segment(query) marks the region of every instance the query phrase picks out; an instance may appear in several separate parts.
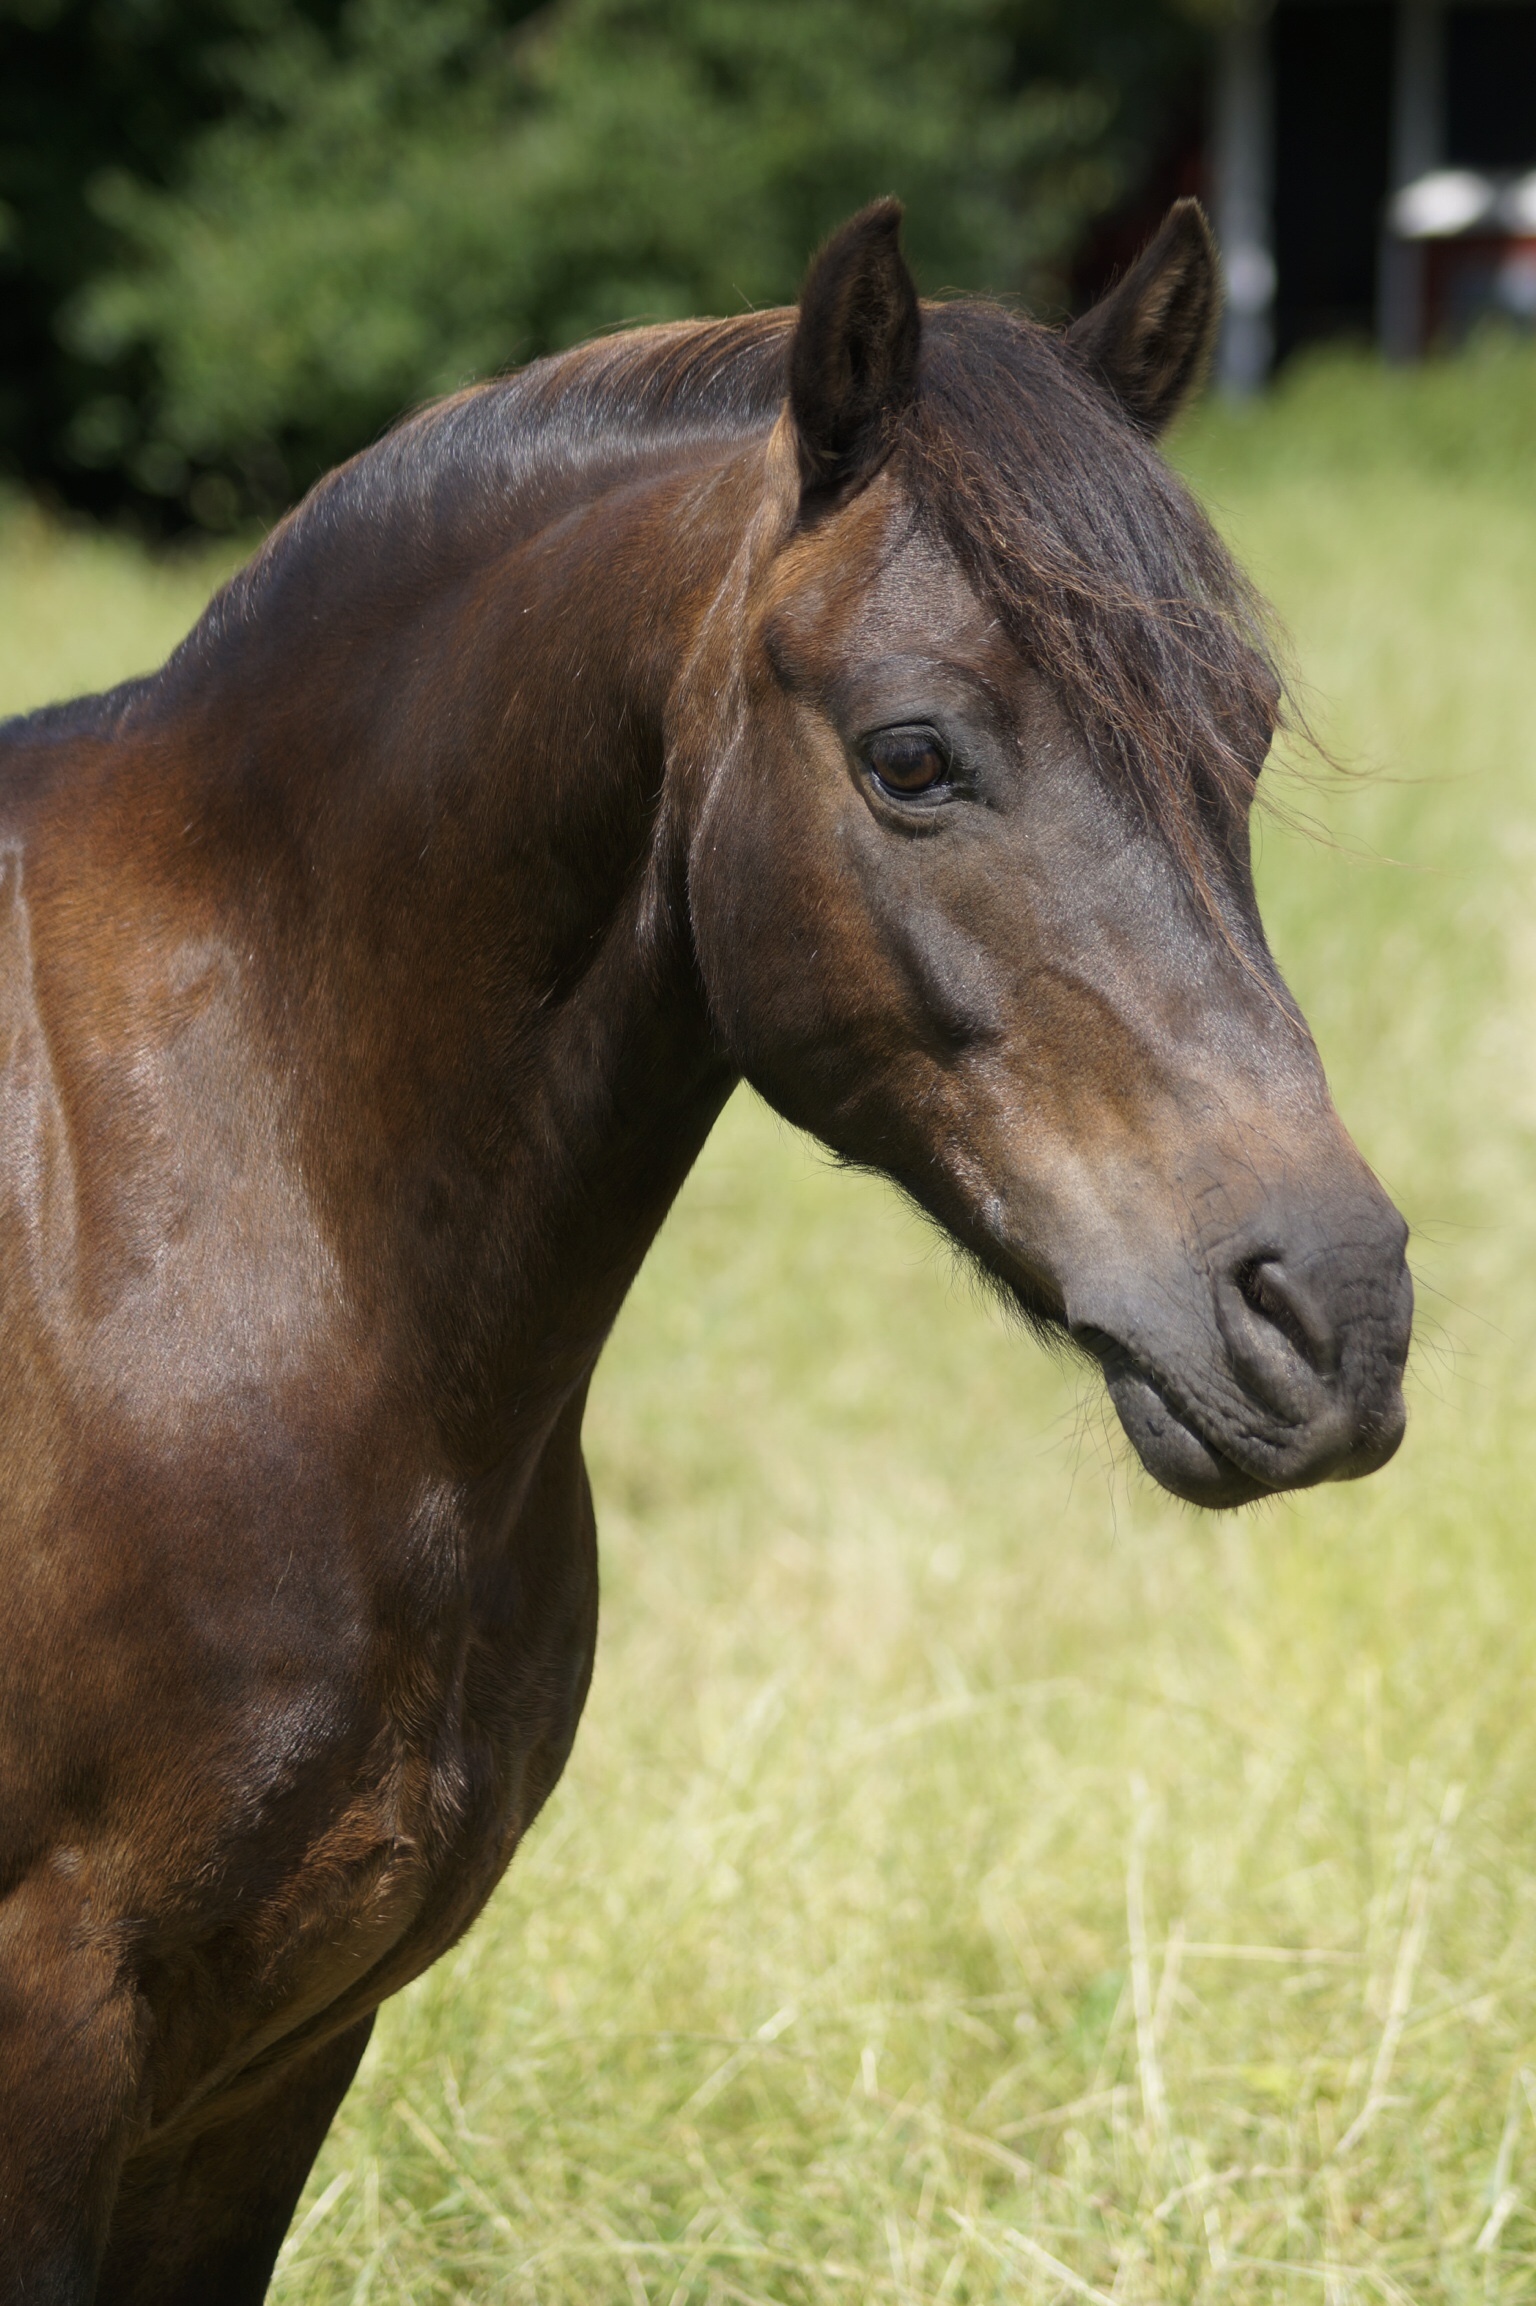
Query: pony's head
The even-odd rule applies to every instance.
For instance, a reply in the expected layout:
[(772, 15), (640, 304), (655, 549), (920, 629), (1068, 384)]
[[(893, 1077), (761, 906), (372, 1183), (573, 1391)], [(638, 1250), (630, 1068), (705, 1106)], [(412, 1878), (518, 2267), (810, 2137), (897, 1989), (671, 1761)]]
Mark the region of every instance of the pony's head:
[(899, 209), (883, 202), (840, 230), (812, 266), (788, 349), (786, 400), (763, 459), (764, 500), (694, 661), (714, 753), (689, 827), (688, 908), (714, 1027), (728, 1056), (777, 1108), (839, 1152), (896, 1178), (1039, 1322), (1064, 1329), (1100, 1362), (1123, 1424), (1150, 1472), (1180, 1496), (1217, 1506), (1379, 1467), (1398, 1446), (1411, 1307), (1403, 1224), (1337, 1118), (1314, 1045), (1266, 947), (1249, 869), (1249, 813), (1281, 698), (1255, 599), (1196, 506), (1151, 446), (1205, 365), (1220, 302), (1214, 253), (1198, 207), (1182, 202), (1139, 262), (1099, 306), (1061, 335), (983, 303), (920, 307), (898, 245)]

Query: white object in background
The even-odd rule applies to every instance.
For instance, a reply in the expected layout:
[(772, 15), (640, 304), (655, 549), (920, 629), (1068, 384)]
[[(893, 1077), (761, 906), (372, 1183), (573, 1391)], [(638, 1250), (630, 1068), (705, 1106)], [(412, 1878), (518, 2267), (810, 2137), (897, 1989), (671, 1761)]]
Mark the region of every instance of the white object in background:
[(1267, 312), (1274, 296), (1276, 287), (1276, 265), (1268, 249), (1254, 242), (1241, 242), (1223, 252), (1223, 263), (1228, 303), (1234, 312), (1245, 315)]
[(1391, 227), (1399, 237), (1411, 240), (1454, 237), (1491, 218), (1498, 200), (1494, 183), (1476, 171), (1460, 169), (1436, 169), (1402, 187), (1391, 199), (1388, 212)]

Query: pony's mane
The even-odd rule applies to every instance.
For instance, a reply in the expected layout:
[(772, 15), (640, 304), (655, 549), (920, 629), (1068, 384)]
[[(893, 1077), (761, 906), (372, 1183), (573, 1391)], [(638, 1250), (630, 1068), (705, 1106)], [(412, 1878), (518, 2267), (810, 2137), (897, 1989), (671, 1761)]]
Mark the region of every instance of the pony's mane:
[[(1282, 698), (1260, 603), (1186, 488), (1056, 334), (995, 304), (960, 301), (926, 306), (918, 392), (893, 452), (918, 513), (939, 532), (1010, 635), (1052, 682), (1066, 710), (1173, 845), (1203, 892), (1211, 844), (1248, 804)], [(793, 307), (726, 320), (661, 324), (602, 338), (426, 408), (316, 486), (210, 612), (217, 624), (248, 615), (267, 584), (317, 545), (356, 543), (358, 528), (404, 523), (420, 534), (504, 529), (509, 501), (560, 503), (585, 475), (594, 486), (660, 448), (744, 439), (765, 431), (783, 404)]]
[(461, 539), (483, 522), (492, 533), (506, 533), (509, 505), (516, 502), (519, 527), (535, 521), (540, 500), (568, 501), (574, 481), (601, 485), (612, 474), (669, 446), (744, 439), (771, 424), (784, 396), (784, 363), (795, 312), (790, 308), (723, 321), (693, 321), (641, 327), (600, 338), (427, 406), (324, 478), (278, 526), (229, 591), (254, 597), (294, 559), (342, 535), (356, 536), (358, 524), (450, 529)]

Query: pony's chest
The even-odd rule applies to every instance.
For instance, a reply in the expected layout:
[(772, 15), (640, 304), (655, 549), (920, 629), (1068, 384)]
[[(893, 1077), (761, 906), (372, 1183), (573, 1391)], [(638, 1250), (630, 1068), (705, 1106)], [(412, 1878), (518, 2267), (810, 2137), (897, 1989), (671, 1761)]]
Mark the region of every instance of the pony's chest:
[[(414, 1975), (458, 1936), (478, 1912), (555, 1783), (571, 1748), (590, 1676), (596, 1631), (596, 1567), (583, 1529), (544, 1527), (493, 1572), (439, 1594), (431, 1579), (405, 1586), (384, 1618), (367, 1665), (379, 1699), (355, 1796), (339, 1802), (299, 1867), (295, 1895), (307, 1909), (305, 1885), (314, 1885), (313, 1911), (294, 1938), (324, 1937), (331, 1945), (356, 1940), (350, 1963), (387, 1954), (392, 1972)], [(346, 1928), (327, 1916), (323, 1884), (346, 1881)]]
[[(458, 1661), (419, 1660), (409, 1719), (387, 1707), (362, 1755), (317, 1755), (287, 1773), (291, 1787), (310, 1780), (305, 1831), (282, 1830), (278, 1821), (226, 1820), (217, 1895), (182, 1937), (180, 1956), (159, 1967), (162, 2006), (155, 2011), (162, 2052), (156, 2097), (162, 2122), (252, 2061), (360, 2016), (426, 1969), (473, 1921), (498, 1882), (568, 1750), (575, 1717), (531, 1692), (526, 1659), (466, 1674)], [(215, 2041), (207, 2036), (205, 2014), (215, 1993), (225, 2016)]]

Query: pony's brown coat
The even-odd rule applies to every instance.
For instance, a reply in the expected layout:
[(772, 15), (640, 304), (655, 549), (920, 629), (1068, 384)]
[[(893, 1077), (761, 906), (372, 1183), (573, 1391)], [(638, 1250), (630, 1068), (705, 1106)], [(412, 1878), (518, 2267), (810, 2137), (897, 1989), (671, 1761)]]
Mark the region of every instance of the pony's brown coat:
[[(1274, 697), (1247, 594), (1195, 510), (1068, 346), (986, 306), (930, 311), (918, 347), (891, 211), (876, 209), (831, 244), (807, 287), (820, 349), (794, 367), (792, 313), (655, 331), (586, 348), (423, 415), (315, 491), (155, 678), (8, 728), (0, 789), (0, 1553), (0, 2298), (15, 2306), (242, 2306), (261, 2297), (292, 2206), (378, 2006), (471, 1921), (564, 1764), (592, 1668), (597, 1568), (579, 1427), (592, 1366), (646, 1247), (740, 1073), (839, 1150), (891, 1173), (1037, 1318), (1068, 1327), (1103, 1362), (1129, 1432), (1161, 1479), (1218, 1504), (1377, 1463), (1396, 1445), (1408, 1313), (1400, 1226), (1333, 1116), (1311, 1046), (1263, 951), (1242, 836)], [(911, 726), (944, 773), (914, 794), (881, 782), (877, 736)], [(1173, 390), (1195, 335), (1178, 293), (1166, 298)]]

